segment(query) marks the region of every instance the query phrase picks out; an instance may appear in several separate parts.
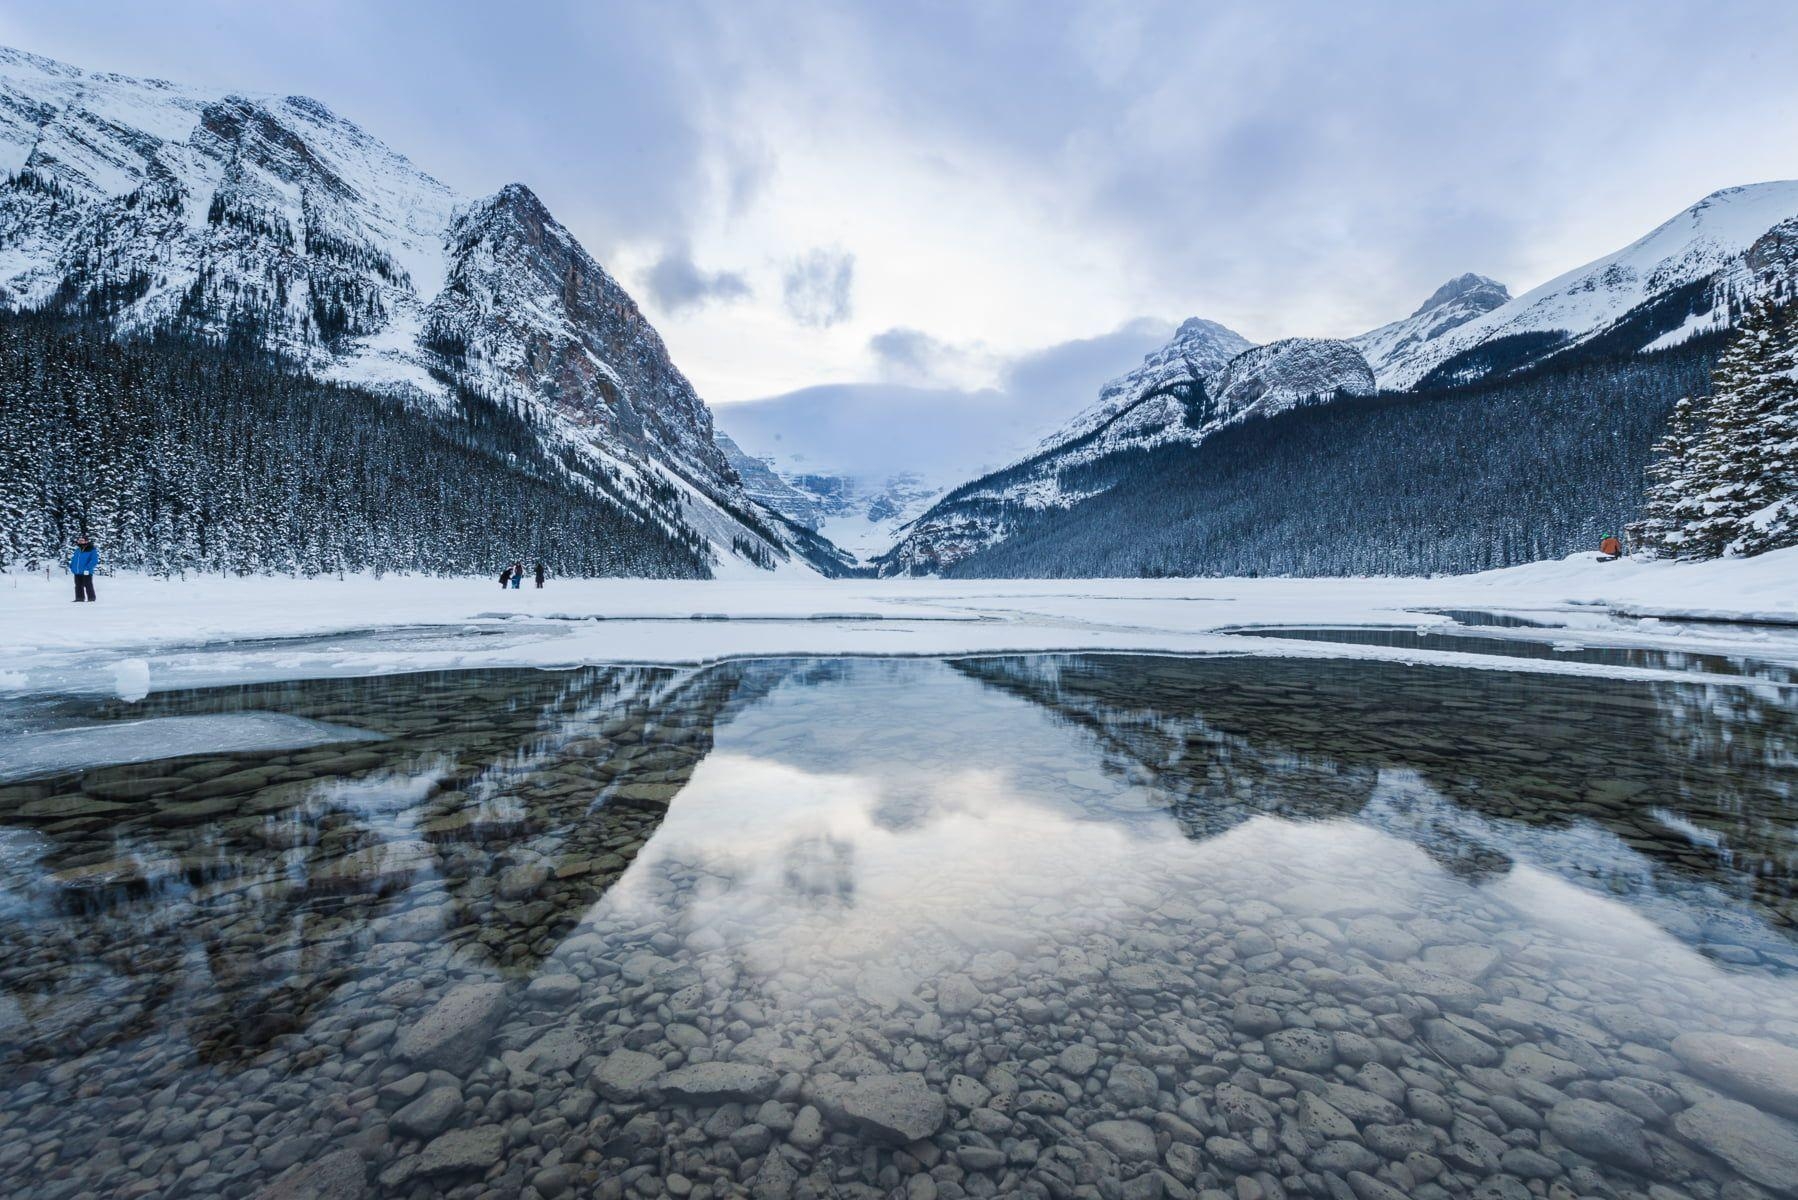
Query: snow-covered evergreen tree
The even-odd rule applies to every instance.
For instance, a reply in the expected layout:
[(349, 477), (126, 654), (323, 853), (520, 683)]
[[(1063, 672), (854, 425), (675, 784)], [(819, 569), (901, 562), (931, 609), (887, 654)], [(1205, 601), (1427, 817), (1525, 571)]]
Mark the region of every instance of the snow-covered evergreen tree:
[(1740, 333), (1717, 362), (1710, 397), (1700, 405), (1682, 401), (1673, 414), (1650, 473), (1645, 519), (1637, 528), (1640, 546), (1663, 555), (1702, 560), (1727, 555), (1749, 556), (1798, 543), (1798, 305), (1757, 305), (1744, 320)]
[(1680, 508), (1692, 490), (1692, 476), (1702, 425), (1702, 401), (1687, 396), (1677, 401), (1669, 417), (1667, 432), (1654, 446), (1655, 459), (1648, 468), (1649, 484), (1642, 520), (1629, 527), (1631, 545), (1667, 557), (1677, 556), (1685, 539), (1685, 518)]

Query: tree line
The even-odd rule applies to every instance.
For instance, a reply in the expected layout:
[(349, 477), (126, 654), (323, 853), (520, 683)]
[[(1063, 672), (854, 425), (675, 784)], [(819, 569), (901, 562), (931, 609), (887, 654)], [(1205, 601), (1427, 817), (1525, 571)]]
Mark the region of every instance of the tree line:
[(97, 539), (106, 565), (168, 575), (191, 572), (323, 574), (341, 572), (494, 573), (515, 558), (540, 558), (563, 576), (708, 577), (709, 557), (703, 538), (679, 517), (679, 498), (668, 504), (588, 458), (546, 450), (529, 410), (453, 386), (449, 406), (436, 406), (315, 379), (256, 347), (252, 335), (220, 343), (177, 332), (121, 339), (99, 322), (35, 313), (0, 314), (0, 569), (59, 561), (79, 532)]
[(1012, 535), (946, 570), (955, 577), (1057, 577), (1416, 574), (1469, 572), (1554, 557), (1593, 547), (1639, 515), (1643, 473), (1678, 398), (1705, 393), (1723, 340), (1709, 334), (1657, 353), (1561, 362), (1492, 380), (1426, 392), (1339, 399), (1229, 426), (1196, 445), (1181, 443), (1115, 454), (1061, 472), (1063, 489), (1099, 493), (1067, 509), (1034, 510), (1004, 504), (983, 515), (1010, 523)]

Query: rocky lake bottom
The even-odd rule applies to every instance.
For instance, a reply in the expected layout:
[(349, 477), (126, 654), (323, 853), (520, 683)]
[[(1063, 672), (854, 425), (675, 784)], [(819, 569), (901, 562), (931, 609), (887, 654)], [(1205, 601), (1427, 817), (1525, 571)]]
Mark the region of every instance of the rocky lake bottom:
[[(459, 671), (153, 693), (139, 702), (41, 697), (0, 718), (16, 745), (104, 744), (101, 727), (136, 721), (130, 761), (0, 782), (0, 1191), (30, 1197), (1103, 1197), (1729, 1200), (1798, 1195), (1798, 720), (1789, 686), (1587, 678), (1372, 662), (1098, 656), (740, 661), (702, 668)], [(163, 731), (229, 728), (288, 741), (208, 752), (171, 733), (165, 758), (143, 744)]]

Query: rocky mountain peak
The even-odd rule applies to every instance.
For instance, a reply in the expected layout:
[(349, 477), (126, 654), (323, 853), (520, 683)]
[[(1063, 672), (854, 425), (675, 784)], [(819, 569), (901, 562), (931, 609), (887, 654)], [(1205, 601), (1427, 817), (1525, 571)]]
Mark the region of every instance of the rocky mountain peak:
[(1242, 352), (1207, 382), (1207, 392), (1220, 417), (1227, 419), (1252, 412), (1265, 417), (1312, 400), (1332, 398), (1339, 394), (1366, 396), (1376, 391), (1374, 373), (1365, 359), (1350, 342), (1330, 339), (1288, 338)]
[(1508, 289), (1498, 281), (1473, 273), (1465, 273), (1444, 283), (1411, 315), (1415, 317), (1459, 302), (1463, 306), (1483, 312), (1495, 308), (1511, 299)]

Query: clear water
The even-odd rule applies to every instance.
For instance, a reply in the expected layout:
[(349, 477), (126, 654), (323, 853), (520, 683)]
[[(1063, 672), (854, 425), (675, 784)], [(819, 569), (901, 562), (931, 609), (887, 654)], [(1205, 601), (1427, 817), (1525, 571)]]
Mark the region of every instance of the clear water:
[(140, 705), (68, 700), (55, 721), (270, 712), (370, 730), (384, 742), (175, 758), (0, 788), (0, 1169), (22, 1195), (251, 1195), (281, 1178), (282, 1194), (988, 1196), (1487, 1196), (1792, 1194), (1798, 1157), (1798, 952), (1793, 895), (1798, 719), (1776, 692), (1359, 663), (1100, 657), (744, 662), (698, 671), (458, 672), (156, 694)]
[(1443, 609), (1439, 610), (1422, 610), (1446, 617), (1462, 625), (1503, 628), (1549, 628), (1560, 627), (1556, 622), (1538, 620), (1507, 613), (1498, 613), (1482, 610)]

